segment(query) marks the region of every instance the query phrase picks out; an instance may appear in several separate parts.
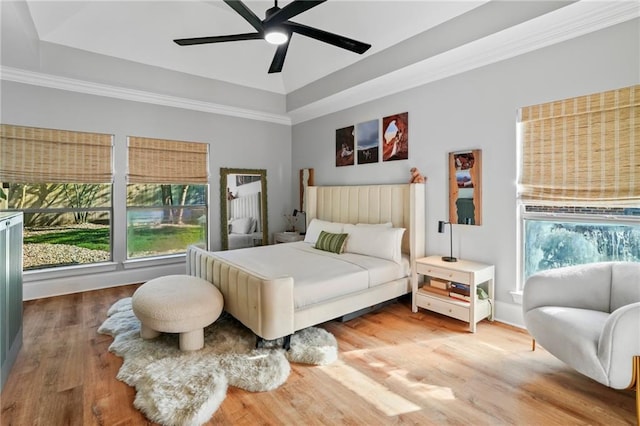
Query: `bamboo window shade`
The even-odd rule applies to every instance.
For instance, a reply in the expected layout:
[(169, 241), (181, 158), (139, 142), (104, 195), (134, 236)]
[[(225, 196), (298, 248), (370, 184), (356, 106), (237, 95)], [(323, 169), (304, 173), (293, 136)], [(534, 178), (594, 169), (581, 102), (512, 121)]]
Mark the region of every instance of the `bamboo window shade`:
[(208, 144), (195, 142), (187, 142), (137, 137), (129, 137), (128, 162), (128, 183), (182, 184), (208, 184)]
[(26, 127), (4, 124), (0, 124), (0, 181), (14, 183), (112, 183), (112, 135), (50, 129)]
[(593, 206), (639, 206), (640, 199), (640, 85), (522, 108), (520, 112), (522, 147), (519, 182), (519, 197), (525, 204)]

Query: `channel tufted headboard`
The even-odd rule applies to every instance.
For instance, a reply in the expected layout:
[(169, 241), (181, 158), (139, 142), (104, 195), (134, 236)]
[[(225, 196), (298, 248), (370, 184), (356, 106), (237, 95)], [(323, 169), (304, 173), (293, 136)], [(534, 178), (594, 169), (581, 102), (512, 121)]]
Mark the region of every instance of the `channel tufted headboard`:
[(403, 253), (410, 255), (412, 261), (425, 255), (425, 184), (391, 184), (387, 185), (338, 186), (313, 186), (307, 187), (305, 199), (308, 224), (313, 218), (334, 222), (349, 223), (380, 223), (391, 222), (394, 227), (401, 227), (407, 229), (403, 235), (402, 248)]

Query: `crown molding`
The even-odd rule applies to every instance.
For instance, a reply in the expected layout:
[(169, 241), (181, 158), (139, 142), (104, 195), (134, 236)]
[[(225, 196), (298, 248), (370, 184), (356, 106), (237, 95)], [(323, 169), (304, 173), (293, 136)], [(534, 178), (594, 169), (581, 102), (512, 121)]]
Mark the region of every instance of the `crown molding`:
[(291, 120), (289, 116), (269, 113), (214, 103), (150, 92), (81, 80), (10, 67), (0, 65), (0, 80), (10, 81), (25, 84), (113, 98), (197, 111), (287, 125), (291, 125)]
[(326, 97), (296, 109), (288, 111), (294, 125), (426, 84), (562, 42), (640, 17), (640, 2), (634, 1), (580, 1), (547, 14), (424, 60)]
[(0, 66), (0, 79), (20, 83), (94, 95), (249, 119), (287, 125), (297, 124), (455, 75), (546, 47), (640, 17), (640, 1), (579, 1), (547, 14), (400, 69), (320, 99), (282, 115), (132, 89), (4, 66)]

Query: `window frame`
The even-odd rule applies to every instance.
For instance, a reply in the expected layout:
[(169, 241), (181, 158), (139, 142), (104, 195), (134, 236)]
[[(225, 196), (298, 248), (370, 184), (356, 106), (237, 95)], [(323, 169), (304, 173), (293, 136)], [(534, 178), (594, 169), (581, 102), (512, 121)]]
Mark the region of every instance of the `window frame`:
[[(527, 206), (548, 206), (552, 208), (593, 206), (597, 208), (639, 208), (640, 196), (631, 174), (615, 175), (617, 186), (611, 191), (605, 191), (604, 183), (611, 183), (601, 167), (597, 167), (591, 177), (592, 164), (602, 164), (605, 160), (604, 153), (608, 154), (607, 160), (618, 158), (623, 149), (633, 151), (634, 141), (631, 137), (640, 105), (640, 84), (632, 86), (518, 108), (516, 116), (516, 157), (517, 163), (516, 220), (516, 290), (511, 292), (515, 302), (520, 303), (525, 283), (525, 273), (526, 221), (551, 221), (565, 223), (605, 224), (609, 225), (640, 224), (640, 216), (634, 215), (598, 213), (526, 211)], [(591, 130), (595, 130), (593, 144), (597, 144), (603, 150), (598, 160), (587, 156), (586, 173), (590, 180), (577, 179), (577, 175), (568, 173), (578, 163), (568, 164), (567, 154), (580, 152), (581, 143), (586, 143), (587, 150), (592, 145)], [(536, 174), (544, 172), (544, 167), (549, 167), (553, 173), (539, 181)], [(557, 174), (553, 172), (559, 163), (563, 165)], [(591, 190), (599, 185), (600, 189), (597, 194)], [(556, 143), (563, 149), (561, 153), (556, 149)], [(541, 163), (543, 167), (536, 168), (532, 165)], [(625, 128), (631, 132), (624, 134)]]
[[(140, 205), (130, 206), (125, 200), (125, 228), (124, 226), (125, 241), (124, 254), (125, 256), (124, 263), (133, 263), (158, 259), (166, 259), (185, 256), (186, 251), (177, 253), (167, 253), (136, 257), (130, 257), (129, 252), (129, 211), (155, 211), (167, 209), (182, 209), (186, 210), (195, 209), (204, 209), (206, 221), (204, 225), (205, 234), (204, 239), (205, 248), (209, 247), (209, 199), (209, 184), (196, 184), (204, 187), (204, 197), (205, 199), (203, 204), (183, 205), (178, 205), (138, 206)], [(128, 199), (128, 184), (125, 185), (126, 197)], [(180, 184), (171, 184), (175, 186)]]
[[(138, 262), (146, 260), (163, 259), (179, 256), (184, 257), (186, 251), (179, 253), (169, 253), (137, 257), (129, 257), (129, 212), (134, 211), (174, 209), (189, 209), (200, 208), (204, 209), (204, 216), (206, 221), (203, 227), (205, 232), (203, 244), (205, 249), (210, 246), (210, 187), (209, 182), (210, 178), (209, 167), (211, 147), (209, 143), (205, 142), (150, 138), (141, 136), (127, 135), (126, 142), (127, 171), (124, 187), (125, 231), (124, 242), (124, 262)], [(172, 187), (180, 185), (190, 185), (203, 186), (203, 203), (192, 205), (129, 205), (129, 185), (168, 185)], [(141, 160), (152, 158), (156, 161), (155, 168), (146, 168), (147, 162)], [(187, 169), (194, 173), (184, 173)], [(162, 173), (158, 173), (158, 168), (162, 169)]]
[(527, 204), (518, 199), (518, 217), (517, 221), (518, 225), (517, 237), (518, 239), (516, 292), (522, 292), (526, 283), (524, 261), (526, 241), (525, 221), (530, 220), (563, 222), (564, 223), (590, 223), (612, 225), (640, 225), (640, 215), (634, 215), (593, 214), (586, 213), (582, 214), (572, 213), (544, 212), (526, 212)]
[[(24, 216), (31, 214), (62, 214), (80, 212), (105, 212), (109, 214), (109, 260), (99, 262), (83, 263), (72, 265), (67, 265), (53, 266), (46, 268), (41, 268), (25, 269), (23, 264), (23, 274), (49, 274), (54, 273), (53, 276), (57, 275), (54, 271), (64, 271), (64, 276), (69, 275), (68, 271), (78, 268), (94, 267), (101, 267), (105, 265), (115, 265), (114, 244), (114, 196), (113, 183), (109, 183), (109, 207), (81, 207), (77, 208), (69, 207), (37, 208), (13, 209), (15, 208), (0, 209), (1, 212), (22, 212)], [(113, 269), (109, 266), (108, 270)]]

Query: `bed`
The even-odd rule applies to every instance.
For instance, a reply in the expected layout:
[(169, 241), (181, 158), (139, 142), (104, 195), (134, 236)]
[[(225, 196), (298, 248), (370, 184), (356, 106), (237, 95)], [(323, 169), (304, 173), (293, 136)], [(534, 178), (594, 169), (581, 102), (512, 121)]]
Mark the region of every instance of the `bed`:
[[(398, 297), (411, 292), (412, 284), (417, 283), (415, 260), (425, 255), (425, 184), (396, 184), (390, 185), (340, 186), (307, 187), (305, 199), (308, 227), (306, 241), (220, 252), (210, 252), (191, 245), (187, 251), (187, 274), (210, 280), (224, 295), (224, 309), (253, 331), (258, 337), (269, 340), (289, 336), (298, 330), (343, 316)], [(316, 249), (311, 241), (318, 230), (318, 222), (322, 230), (349, 230), (346, 245), (353, 244), (346, 254), (338, 254)], [(389, 244), (383, 254), (370, 253), (363, 239), (371, 237), (398, 238), (398, 251), (394, 250), (395, 245)]]

